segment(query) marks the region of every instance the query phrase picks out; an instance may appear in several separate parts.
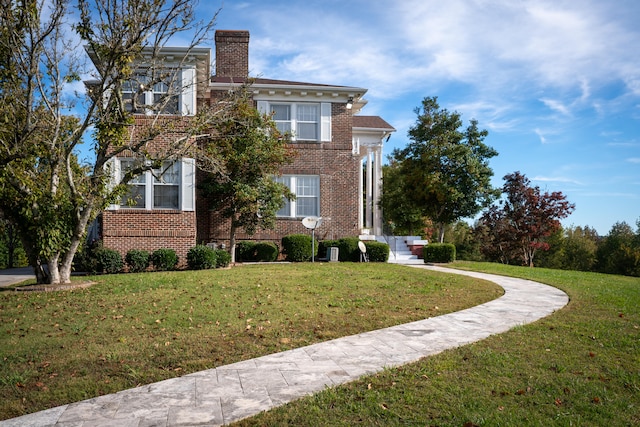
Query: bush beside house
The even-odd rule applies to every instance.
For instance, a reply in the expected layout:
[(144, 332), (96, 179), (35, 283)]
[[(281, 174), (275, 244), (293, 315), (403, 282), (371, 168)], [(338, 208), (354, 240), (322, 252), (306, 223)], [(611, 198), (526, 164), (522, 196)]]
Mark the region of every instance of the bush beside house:
[(162, 271), (175, 269), (177, 265), (179, 260), (175, 250), (167, 248), (162, 248), (154, 251), (151, 256), (151, 260), (154, 267), (154, 269)]
[(150, 265), (150, 254), (148, 251), (142, 250), (133, 249), (128, 251), (125, 257), (125, 262), (128, 268), (128, 272), (142, 272), (148, 269)]
[(193, 270), (210, 269), (216, 267), (216, 252), (214, 249), (204, 245), (198, 245), (188, 250), (187, 255), (187, 262), (188, 268)]
[(365, 244), (367, 251), (368, 257), (370, 262), (387, 262), (389, 258), (390, 249), (388, 244), (374, 241), (366, 241)]
[(236, 260), (240, 262), (272, 262), (278, 260), (279, 248), (275, 243), (271, 242), (240, 241), (236, 245)]
[[(298, 234), (293, 234), (282, 237), (282, 251), (286, 261), (299, 262), (310, 261), (311, 259), (312, 237), (308, 235)], [(317, 256), (319, 243), (315, 240), (314, 255)]]

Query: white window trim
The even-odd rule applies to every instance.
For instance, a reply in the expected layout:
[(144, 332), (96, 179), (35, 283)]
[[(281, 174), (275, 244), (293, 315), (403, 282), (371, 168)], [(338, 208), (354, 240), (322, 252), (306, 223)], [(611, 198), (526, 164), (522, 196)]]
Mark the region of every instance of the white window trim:
[[(197, 97), (196, 78), (196, 69), (192, 67), (190, 68), (176, 68), (175, 71), (181, 75), (175, 75), (175, 84), (180, 90), (178, 97), (178, 113), (159, 113), (162, 115), (173, 115), (192, 116), (196, 114)], [(154, 95), (167, 92), (155, 92), (152, 84), (151, 87), (143, 93), (145, 105), (154, 105)], [(153, 111), (147, 109), (143, 112), (138, 112), (133, 114), (153, 114)]]
[[(262, 100), (257, 102), (257, 107), (260, 112), (264, 114), (271, 114), (270, 105), (288, 105), (292, 108), (290, 112), (291, 118), (291, 141), (294, 142), (308, 143), (329, 142), (331, 141), (331, 103), (321, 102), (300, 102), (278, 101), (268, 101)], [(318, 112), (319, 114), (317, 123), (319, 140), (298, 140), (296, 135), (297, 125), (297, 106), (303, 104), (313, 104), (318, 105)]]
[(283, 175), (282, 178), (288, 178), (289, 181), (287, 186), (292, 193), (296, 195), (296, 199), (289, 201), (289, 215), (277, 215), (277, 218), (283, 219), (290, 218), (301, 218), (308, 215), (301, 216), (297, 215), (297, 198), (299, 197), (297, 194), (297, 178), (307, 178), (311, 177), (316, 179), (317, 185), (316, 208), (316, 212), (311, 215), (320, 216), (321, 208), (321, 190), (320, 179), (319, 175), (309, 175), (300, 174), (296, 175)]
[[(184, 158), (177, 160), (179, 164), (180, 183), (178, 185), (178, 209), (164, 208), (154, 208), (153, 192), (154, 178), (152, 171), (147, 171), (143, 174), (144, 178), (145, 193), (145, 202), (144, 207), (135, 207), (121, 206), (119, 201), (109, 206), (107, 210), (114, 210), (129, 209), (139, 211), (164, 211), (168, 210), (175, 211), (195, 211), (195, 179), (196, 171), (195, 160), (191, 158)], [(110, 161), (105, 167), (111, 177), (111, 184), (107, 187), (111, 189), (120, 182), (121, 164), (121, 159), (115, 158)]]

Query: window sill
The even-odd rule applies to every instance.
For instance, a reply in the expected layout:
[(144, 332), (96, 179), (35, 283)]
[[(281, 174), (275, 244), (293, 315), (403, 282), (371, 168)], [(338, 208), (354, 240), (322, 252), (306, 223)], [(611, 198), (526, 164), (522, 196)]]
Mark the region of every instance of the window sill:
[(190, 211), (184, 211), (177, 209), (171, 209), (167, 208), (161, 209), (151, 209), (139, 208), (121, 207), (118, 209), (113, 209), (109, 210), (110, 212), (126, 214), (179, 214), (185, 212), (192, 212)]

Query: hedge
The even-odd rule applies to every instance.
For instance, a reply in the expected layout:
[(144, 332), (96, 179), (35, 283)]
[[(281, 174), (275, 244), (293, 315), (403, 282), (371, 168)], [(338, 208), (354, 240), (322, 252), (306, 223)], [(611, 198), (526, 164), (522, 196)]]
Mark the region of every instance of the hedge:
[[(344, 262), (360, 262), (359, 238), (355, 237), (347, 237), (335, 240), (324, 240), (320, 242), (319, 249), (319, 256), (324, 259), (329, 258), (329, 247), (338, 247), (339, 251), (339, 261)], [(375, 262), (384, 262), (388, 261), (389, 253), (389, 246), (384, 243), (373, 241), (364, 241), (370, 261)]]
[(279, 252), (279, 250), (276, 244), (272, 242), (260, 242), (255, 245), (255, 260), (262, 262), (272, 262), (277, 260)]
[(424, 262), (426, 263), (430, 262), (439, 263), (447, 263), (454, 262), (456, 258), (456, 250), (455, 245), (448, 243), (431, 243), (433, 244), (426, 245), (423, 250)]
[(216, 251), (213, 249), (205, 245), (198, 245), (189, 249), (187, 253), (187, 264), (190, 269), (195, 270), (211, 269), (216, 267)]
[(143, 272), (149, 267), (150, 263), (150, 256), (149, 251), (132, 249), (128, 251), (125, 257), (125, 261), (127, 265), (130, 272)]
[(216, 263), (215, 267), (217, 268), (221, 268), (229, 266), (231, 259), (231, 257), (230, 253), (223, 249), (216, 249), (215, 251), (216, 259)]
[(390, 249), (388, 244), (380, 242), (374, 241), (365, 241), (366, 251), (370, 262), (387, 262), (389, 258)]
[(252, 241), (240, 241), (236, 243), (235, 256), (236, 261), (240, 262), (245, 261), (255, 261), (256, 251), (256, 247), (257, 243)]
[(152, 263), (155, 269), (160, 271), (167, 270), (174, 270), (178, 262), (178, 257), (174, 249), (161, 248), (154, 251), (151, 256)]
[[(311, 261), (311, 256), (312, 238), (310, 235), (296, 234), (284, 236), (282, 239), (282, 252), (285, 256), (285, 260), (293, 262)], [(314, 255), (317, 255), (318, 245), (317, 239), (315, 242)]]
[(108, 248), (101, 247), (95, 252), (97, 263), (97, 268), (98, 272), (102, 273), (113, 274), (120, 272), (123, 268), (124, 264), (123, 263), (122, 257), (119, 252)]

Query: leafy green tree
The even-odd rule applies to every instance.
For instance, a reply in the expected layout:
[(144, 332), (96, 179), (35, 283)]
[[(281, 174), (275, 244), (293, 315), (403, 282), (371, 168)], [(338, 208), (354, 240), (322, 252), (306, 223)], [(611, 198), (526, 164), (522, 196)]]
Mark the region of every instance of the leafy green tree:
[(637, 223), (638, 229), (636, 234), (627, 222), (618, 222), (613, 225), (609, 233), (598, 246), (597, 253), (597, 270), (604, 273), (625, 275), (632, 276), (640, 276), (640, 219)]
[(12, 268), (25, 266), (26, 257), (23, 249), (15, 226), (8, 221), (0, 218), (0, 268)]
[(477, 261), (483, 260), (480, 251), (479, 241), (475, 237), (474, 232), (474, 228), (470, 226), (467, 222), (461, 220), (447, 226), (445, 232), (445, 242), (451, 243), (456, 246), (456, 259), (462, 260)]
[(215, 122), (212, 128), (212, 134), (206, 145), (206, 149), (211, 157), (218, 159), (222, 165), (220, 172), (210, 174), (202, 186), (214, 209), (230, 220), (230, 245), (231, 263), (235, 262), (236, 232), (241, 229), (251, 236), (258, 229), (269, 229), (275, 227), (276, 213), (285, 205), (285, 198), (290, 200), (294, 197), (287, 186), (274, 180), (282, 166), (292, 161), (295, 154), (286, 137), (280, 134), (271, 116), (260, 113), (255, 106), (247, 86), (243, 86), (235, 93), (231, 95), (234, 100), (231, 107), (222, 114), (215, 112)]
[(409, 203), (435, 222), (439, 230), (439, 241), (443, 242), (445, 226), (463, 218), (472, 217), (494, 201), (499, 194), (498, 190), (491, 187), (490, 182), (493, 172), (487, 162), (498, 153), (483, 142), (488, 134), (487, 130), (479, 130), (477, 120), (472, 120), (466, 129), (461, 129), (463, 124), (459, 113), (440, 108), (436, 97), (427, 97), (422, 102), (422, 108), (416, 108), (417, 122), (408, 132), (411, 142), (403, 149), (396, 149), (392, 154), (393, 160), (399, 163), (403, 191)]
[(583, 227), (572, 227), (566, 230), (564, 244), (563, 242), (562, 268), (568, 270), (593, 271), (596, 261), (596, 256), (599, 238), (596, 230), (587, 226)]
[(413, 236), (424, 234), (424, 230), (427, 226), (427, 222), (420, 209), (413, 205), (410, 201), (404, 187), (402, 180), (401, 170), (398, 162), (391, 160), (390, 164), (383, 166), (382, 192), (382, 196), (379, 204), (382, 209), (386, 225), (392, 234)]
[[(197, 22), (194, 13), (195, 3), (189, 0), (126, 0), (120, 1), (78, 0), (77, 9), (64, 0), (41, 1), (26, 0), (16, 2), (4, 1), (0, 17), (0, 163), (0, 212), (17, 227), (24, 248), (39, 283), (69, 283), (73, 258), (84, 236), (88, 224), (104, 207), (122, 194), (129, 180), (156, 164), (141, 162), (140, 167), (130, 170), (116, 186), (109, 186), (110, 171), (107, 166), (112, 158), (125, 152), (148, 158), (147, 144), (163, 133), (167, 135), (168, 147), (161, 155), (168, 158), (193, 147), (188, 143), (199, 130), (195, 127), (172, 128), (160, 119), (162, 108), (176, 92), (169, 93), (152, 106), (147, 128), (134, 135), (128, 131), (134, 119), (122, 99), (121, 90), (137, 71), (131, 66), (144, 59), (152, 72), (163, 68), (159, 50), (174, 36), (184, 32), (193, 33), (192, 48), (209, 35), (214, 20)], [(80, 45), (85, 45), (93, 57), (98, 79), (81, 95), (70, 90), (71, 84), (78, 82), (84, 70), (81, 65), (85, 51)], [(79, 145), (90, 138), (92, 131), (95, 157), (85, 163), (79, 162), (75, 154)], [(80, 41), (68, 34), (67, 26), (79, 12), (79, 19), (73, 25)]]

